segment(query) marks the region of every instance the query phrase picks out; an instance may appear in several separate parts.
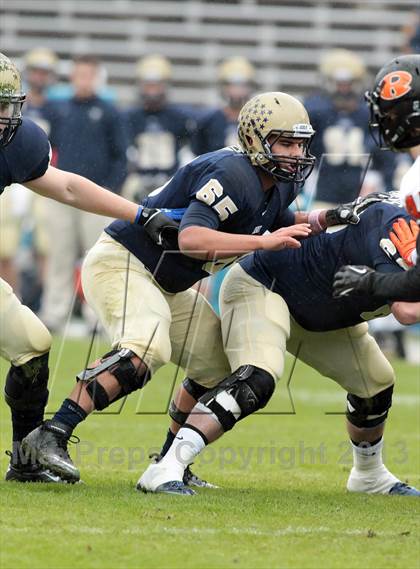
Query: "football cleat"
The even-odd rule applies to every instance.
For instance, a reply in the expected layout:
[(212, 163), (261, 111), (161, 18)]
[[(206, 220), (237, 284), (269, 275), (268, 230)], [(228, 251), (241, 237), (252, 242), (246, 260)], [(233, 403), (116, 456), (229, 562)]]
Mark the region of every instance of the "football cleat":
[(157, 463), (163, 458), (161, 454), (159, 453), (152, 453), (149, 455), (149, 459), (151, 459), (153, 464), (155, 464)]
[(359, 470), (354, 467), (351, 470), (347, 483), (347, 490), (351, 492), (357, 492), (373, 494), (388, 494), (393, 486), (400, 482), (383, 464), (376, 468), (369, 470)]
[(187, 486), (194, 486), (203, 488), (207, 488), (216, 489), (220, 487), (213, 484), (199, 477), (191, 471), (190, 466), (187, 466), (184, 472), (183, 479), (183, 483)]
[(6, 450), (6, 454), (11, 457), (11, 460), (5, 476), (5, 481), (11, 481), (25, 483), (29, 482), (54, 483), (63, 483), (65, 481), (38, 463), (38, 462), (26, 464), (18, 460), (14, 462), (12, 452)]
[(179, 479), (179, 472), (162, 464), (161, 462), (159, 462), (150, 464), (138, 481), (136, 487), (137, 490), (145, 492), (178, 494), (185, 495), (193, 495), (196, 493), (192, 489), (185, 485), (183, 481)]
[(420, 497), (420, 491), (418, 490), (414, 487), (408, 485), (408, 484), (402, 482), (398, 482), (390, 489), (389, 494), (392, 495), (398, 495), (413, 496)]
[(145, 493), (161, 493), (177, 495), (194, 495), (197, 493), (193, 490), (180, 481), (170, 481), (160, 485), (154, 490), (148, 490), (138, 484), (136, 488), (141, 491)]
[[(41, 426), (34, 430), (25, 437), (22, 442), (22, 448), (26, 455), (37, 461), (42, 465), (66, 481), (74, 483), (80, 481), (80, 472), (73, 463), (67, 450), (67, 445), (71, 435), (71, 429), (66, 425), (57, 421), (49, 420), (44, 422)], [(76, 436), (74, 442), (80, 441)]]
[[(220, 487), (204, 480), (200, 478), (195, 474), (191, 471), (190, 466), (187, 466), (184, 472), (183, 479), (183, 483), (187, 486), (194, 486), (204, 488), (209, 488), (216, 489)], [(162, 458), (161, 454), (157, 453), (153, 453), (148, 456), (153, 462), (153, 464), (157, 464)]]
[[(192, 472), (191, 468), (188, 466), (184, 471), (184, 475), (182, 478), (182, 482), (187, 486), (197, 486), (197, 488), (218, 488), (220, 487), (215, 485), (217, 484), (213, 484), (204, 480)], [(153, 464), (157, 464), (163, 458), (161, 454), (154, 452), (155, 453), (149, 454), (149, 458), (153, 460)]]

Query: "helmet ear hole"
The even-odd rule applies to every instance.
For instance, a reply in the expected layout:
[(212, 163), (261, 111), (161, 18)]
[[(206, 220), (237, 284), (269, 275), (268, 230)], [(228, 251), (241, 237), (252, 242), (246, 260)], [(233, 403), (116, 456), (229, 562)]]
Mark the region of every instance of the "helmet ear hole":
[(245, 135), (246, 140), (249, 146), (251, 146), (253, 144), (253, 140), (252, 137), (248, 136), (250, 135)]

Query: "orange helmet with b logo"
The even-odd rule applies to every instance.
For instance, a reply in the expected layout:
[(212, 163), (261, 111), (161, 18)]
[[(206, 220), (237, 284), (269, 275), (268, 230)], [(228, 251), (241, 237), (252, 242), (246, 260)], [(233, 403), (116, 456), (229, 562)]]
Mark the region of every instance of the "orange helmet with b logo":
[(366, 99), (371, 111), (370, 125), (376, 141), (382, 147), (397, 151), (401, 151), (420, 144), (420, 55), (414, 54), (397, 57), (383, 67), (376, 76), (374, 88), (366, 93)]

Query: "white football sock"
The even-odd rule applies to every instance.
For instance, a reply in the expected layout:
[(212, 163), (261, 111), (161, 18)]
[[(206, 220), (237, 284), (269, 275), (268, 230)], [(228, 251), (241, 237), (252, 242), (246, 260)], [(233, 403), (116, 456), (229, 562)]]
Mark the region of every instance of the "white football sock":
[(360, 447), (352, 443), (353, 451), (354, 465), (351, 471), (347, 484), (347, 490), (355, 492), (378, 493), (387, 494), (395, 483), (399, 481), (383, 464), (382, 456), (383, 438), (376, 444), (369, 447)]
[(203, 450), (206, 444), (202, 437), (197, 431), (187, 427), (182, 427), (178, 432), (169, 450), (159, 464), (169, 468), (175, 468), (178, 472), (183, 474), (186, 467), (193, 462), (194, 458)]
[(379, 442), (372, 446), (357, 446), (352, 441), (353, 455), (353, 462), (354, 466), (357, 470), (362, 471), (371, 470), (377, 468), (383, 464), (382, 454), (383, 442), (383, 438), (381, 438)]

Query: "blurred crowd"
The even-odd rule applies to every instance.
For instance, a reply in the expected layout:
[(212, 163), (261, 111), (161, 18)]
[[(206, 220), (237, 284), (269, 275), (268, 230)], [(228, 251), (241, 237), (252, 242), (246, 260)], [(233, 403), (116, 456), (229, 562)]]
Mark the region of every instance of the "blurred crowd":
[[(48, 134), (52, 150), (51, 163), (62, 169), (78, 173), (111, 190), (138, 202), (164, 184), (179, 167), (198, 155), (237, 143), (236, 123), (240, 108), (258, 89), (255, 70), (251, 62), (240, 56), (228, 58), (219, 64), (217, 77), (221, 103), (216, 109), (171, 103), (171, 61), (159, 54), (143, 56), (133, 70), (137, 81), (131, 108), (123, 110), (106, 84), (106, 70), (98, 59), (90, 55), (79, 56), (73, 60), (68, 84), (58, 83), (58, 57), (50, 50), (40, 47), (26, 53), (22, 70), (27, 98), (23, 109), (24, 115), (37, 122)], [(9, 282), (25, 303), (38, 313), (50, 330), (62, 332), (74, 312), (81, 311), (91, 328), (95, 325), (85, 305), (78, 281), (78, 267), (81, 259), (99, 236), (108, 220), (42, 198), (19, 186), (7, 188), (0, 205), (0, 276)], [(297, 207), (304, 209), (319, 205), (343, 203), (354, 199), (360, 194), (398, 189), (400, 178), (410, 166), (409, 157), (377, 150), (368, 130), (368, 111), (363, 98), (369, 79), (365, 65), (357, 53), (342, 49), (335, 49), (326, 53), (319, 64), (319, 88), (303, 100), (317, 134), (311, 149), (317, 158), (317, 167), (305, 185)], [(420, 22), (417, 14), (406, 31), (407, 42), (402, 51), (420, 52)], [(395, 349), (399, 356), (405, 355), (401, 332), (397, 329)], [(213, 304), (217, 304), (217, 282), (207, 288)]]

